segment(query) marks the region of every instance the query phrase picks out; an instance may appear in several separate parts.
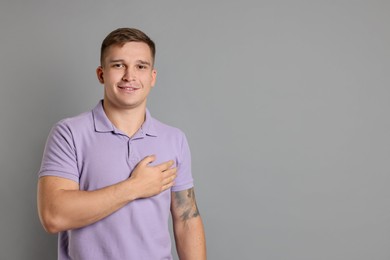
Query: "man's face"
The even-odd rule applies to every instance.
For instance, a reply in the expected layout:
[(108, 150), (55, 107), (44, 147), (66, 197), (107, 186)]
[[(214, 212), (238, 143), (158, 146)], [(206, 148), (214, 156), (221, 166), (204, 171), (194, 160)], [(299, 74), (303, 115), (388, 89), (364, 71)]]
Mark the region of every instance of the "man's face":
[(110, 46), (107, 50), (102, 65), (97, 68), (97, 75), (99, 80), (104, 86), (104, 102), (105, 106), (109, 106), (117, 109), (132, 109), (142, 107), (142, 108), (146, 107), (146, 103), (147, 97), (156, 80), (156, 72), (153, 67), (153, 60), (149, 46), (145, 43), (141, 42), (129, 42), (121, 46)]

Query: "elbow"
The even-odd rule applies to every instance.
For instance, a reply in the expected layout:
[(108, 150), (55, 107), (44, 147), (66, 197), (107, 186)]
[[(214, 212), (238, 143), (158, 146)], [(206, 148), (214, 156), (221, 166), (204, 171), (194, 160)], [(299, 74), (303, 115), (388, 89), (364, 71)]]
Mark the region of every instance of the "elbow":
[(43, 213), (38, 217), (40, 217), (40, 221), (45, 231), (50, 234), (56, 234), (60, 232), (65, 230), (61, 224), (61, 222), (59, 219), (59, 217), (53, 216), (51, 214), (47, 213)]
[(45, 221), (47, 222), (42, 222), (42, 225), (45, 231), (50, 234), (57, 234), (61, 231), (57, 226), (52, 223)]

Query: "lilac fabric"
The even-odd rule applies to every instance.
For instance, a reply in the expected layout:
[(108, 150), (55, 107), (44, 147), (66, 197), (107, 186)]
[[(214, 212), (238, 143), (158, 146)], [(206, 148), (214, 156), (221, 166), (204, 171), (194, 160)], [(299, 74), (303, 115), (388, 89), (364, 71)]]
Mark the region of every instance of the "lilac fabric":
[(179, 129), (168, 126), (151, 117), (148, 110), (146, 114), (146, 120), (138, 132), (131, 138), (113, 126), (105, 114), (101, 100), (93, 110), (72, 118), (62, 120), (53, 127), (46, 144), (39, 176), (56, 176), (66, 178), (78, 182), (81, 190), (94, 190), (114, 184), (127, 179), (138, 162), (148, 155), (156, 154), (156, 161), (151, 164), (155, 165), (173, 159), (178, 169), (178, 175), (175, 181), (175, 186), (160, 194), (150, 198), (133, 201), (104, 219), (86, 227), (59, 233), (58, 246), (58, 259), (92, 259), (96, 260), (119, 259), (149, 260), (172, 259), (171, 252), (171, 244), (168, 226), (171, 198), (171, 192), (184, 190), (193, 187), (190, 152), (185, 136)]

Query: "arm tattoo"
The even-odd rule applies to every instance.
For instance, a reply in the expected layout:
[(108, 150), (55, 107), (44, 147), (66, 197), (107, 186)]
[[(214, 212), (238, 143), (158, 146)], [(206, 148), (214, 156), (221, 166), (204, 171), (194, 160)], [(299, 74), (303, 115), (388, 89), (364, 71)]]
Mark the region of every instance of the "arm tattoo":
[(177, 192), (176, 191), (174, 195), (175, 197), (175, 205), (180, 213), (180, 216), (181, 220), (186, 221), (192, 218), (198, 217), (199, 215), (199, 211), (196, 203), (194, 189), (193, 188), (186, 190)]

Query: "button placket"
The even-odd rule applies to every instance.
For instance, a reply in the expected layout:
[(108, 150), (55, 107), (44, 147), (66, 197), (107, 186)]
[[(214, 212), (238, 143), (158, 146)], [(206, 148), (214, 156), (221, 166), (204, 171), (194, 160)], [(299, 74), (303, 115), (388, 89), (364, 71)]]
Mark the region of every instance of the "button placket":
[(141, 159), (135, 146), (135, 142), (136, 142), (141, 138), (136, 138), (132, 139), (131, 137), (128, 142), (128, 160), (129, 164), (132, 168), (136, 166), (139, 162)]

